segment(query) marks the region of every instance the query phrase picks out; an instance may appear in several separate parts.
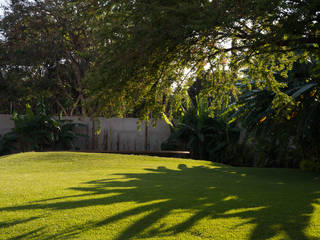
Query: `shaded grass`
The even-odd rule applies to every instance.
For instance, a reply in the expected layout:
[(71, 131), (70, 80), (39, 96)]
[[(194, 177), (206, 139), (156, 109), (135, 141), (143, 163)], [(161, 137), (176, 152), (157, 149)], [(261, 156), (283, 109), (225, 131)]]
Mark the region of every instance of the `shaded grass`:
[(320, 239), (320, 175), (313, 173), (290, 169), (270, 169), (236, 168), (204, 161), (137, 156), (105, 154), (71, 153), (31, 153), (11, 155), (0, 159), (0, 239), (113, 239), (117, 240), (134, 239), (245, 239), (255, 240), (268, 239)]

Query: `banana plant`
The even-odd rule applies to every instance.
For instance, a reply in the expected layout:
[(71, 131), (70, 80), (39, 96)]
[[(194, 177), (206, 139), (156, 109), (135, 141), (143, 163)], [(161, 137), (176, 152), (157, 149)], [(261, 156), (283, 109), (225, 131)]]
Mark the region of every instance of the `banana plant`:
[(177, 124), (172, 128), (172, 132), (169, 141), (176, 141), (177, 139), (184, 143), (187, 150), (190, 150), (191, 156), (196, 159), (205, 159), (215, 161), (220, 161), (221, 153), (228, 144), (232, 144), (238, 141), (240, 131), (234, 125), (232, 127), (221, 118), (217, 116), (211, 117), (213, 115), (210, 109), (208, 100), (206, 98), (197, 96), (194, 102), (190, 101), (189, 107), (185, 108)]
[[(273, 102), (275, 97), (274, 93), (265, 89), (255, 88), (253, 83), (253, 90), (244, 89), (242, 94), (239, 98), (238, 106), (232, 117), (242, 120), (242, 124), (247, 130), (249, 140), (252, 136), (256, 141), (258, 148), (258, 152), (266, 154), (262, 154), (266, 161), (264, 166), (292, 166), (296, 167), (300, 161), (311, 161), (315, 168), (320, 168), (320, 67), (320, 62), (312, 59), (307, 63), (300, 63), (295, 65), (288, 75), (288, 78), (283, 78), (280, 74), (276, 74), (277, 80), (286, 84), (288, 86), (281, 90), (291, 98), (291, 104), (274, 107)], [(297, 157), (294, 160), (293, 154)]]

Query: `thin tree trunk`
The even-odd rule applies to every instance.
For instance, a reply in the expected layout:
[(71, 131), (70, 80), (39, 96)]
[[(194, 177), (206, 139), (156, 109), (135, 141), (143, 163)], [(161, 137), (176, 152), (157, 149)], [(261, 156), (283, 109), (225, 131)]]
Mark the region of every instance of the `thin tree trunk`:
[(65, 116), (67, 116), (68, 115), (66, 110), (61, 103), (60, 103), (58, 99), (55, 100), (58, 106), (62, 111)]

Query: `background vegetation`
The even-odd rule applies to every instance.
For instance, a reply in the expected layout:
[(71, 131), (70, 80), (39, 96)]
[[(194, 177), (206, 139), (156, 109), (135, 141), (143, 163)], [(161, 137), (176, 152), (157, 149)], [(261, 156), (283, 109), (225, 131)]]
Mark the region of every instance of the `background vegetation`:
[(30, 105), (26, 105), (26, 110), (24, 116), (16, 113), (13, 114), (14, 128), (9, 132), (3, 135), (0, 139), (0, 155), (7, 155), (16, 152), (37, 151), (60, 150), (67, 150), (74, 149), (74, 141), (79, 137), (89, 137), (81, 134), (75, 133), (75, 127), (83, 125), (74, 123), (70, 120), (63, 120), (48, 113), (44, 105), (40, 103), (35, 113), (31, 109)]
[[(316, 0), (240, 0), (235, 4), (234, 0), (217, 1), (211, 0), (181, 1), (109, 0), (102, 1), (66, 0), (46, 0), (40, 1), (12, 0), (6, 8), (0, 23), (1, 40), (0, 47), (1, 90), (0, 113), (23, 113), (26, 101), (34, 110), (40, 98), (46, 103), (50, 112), (66, 115), (112, 116), (150, 118), (158, 119), (164, 116), (168, 121), (178, 119), (173, 131), (177, 138), (184, 137), (182, 145), (191, 150), (194, 157), (232, 163), (238, 165), (297, 167), (318, 170), (320, 165), (319, 125), (320, 119), (319, 101), (320, 55), (320, 2)], [(246, 134), (239, 139), (236, 128), (244, 129)], [(232, 160), (236, 154), (241, 155), (241, 160)]]

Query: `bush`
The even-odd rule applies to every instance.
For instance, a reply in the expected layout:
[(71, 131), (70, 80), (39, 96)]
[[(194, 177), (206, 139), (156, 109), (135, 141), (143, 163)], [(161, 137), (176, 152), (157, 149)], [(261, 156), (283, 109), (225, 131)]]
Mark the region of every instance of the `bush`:
[(16, 146), (17, 139), (14, 133), (8, 133), (3, 136), (0, 135), (0, 156), (2, 155), (6, 155), (10, 154), (13, 150), (16, 150), (15, 144)]
[(20, 115), (16, 113), (13, 114), (14, 127), (11, 132), (7, 133), (1, 138), (0, 145), (0, 154), (7, 154), (18, 151), (36, 151), (59, 150), (68, 150), (73, 148), (74, 139), (80, 136), (84, 137), (83, 135), (75, 134), (73, 130), (78, 124), (73, 123), (71, 120), (61, 120), (60, 118), (56, 119), (45, 111), (45, 106), (40, 104), (35, 114), (31, 109), (31, 107), (27, 104), (25, 115)]
[(171, 128), (171, 134), (169, 138), (162, 146), (162, 150), (189, 150), (192, 158), (197, 159), (211, 160), (213, 161), (222, 162), (225, 149), (230, 145), (237, 144), (240, 134), (240, 129), (236, 127), (236, 123), (229, 124), (221, 118), (217, 117), (211, 117), (211, 113), (207, 101), (202, 99), (197, 99), (196, 104), (191, 104), (189, 108), (185, 110), (178, 120), (178, 124), (174, 127)]

